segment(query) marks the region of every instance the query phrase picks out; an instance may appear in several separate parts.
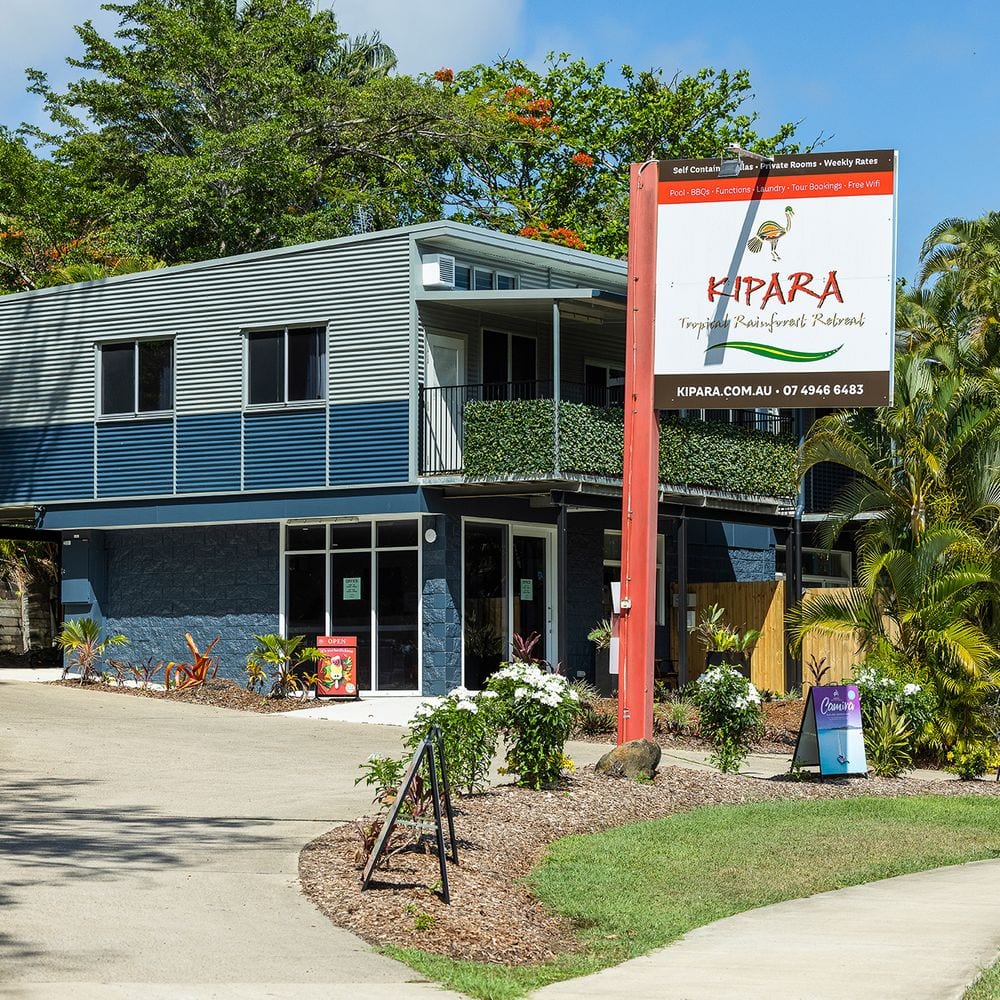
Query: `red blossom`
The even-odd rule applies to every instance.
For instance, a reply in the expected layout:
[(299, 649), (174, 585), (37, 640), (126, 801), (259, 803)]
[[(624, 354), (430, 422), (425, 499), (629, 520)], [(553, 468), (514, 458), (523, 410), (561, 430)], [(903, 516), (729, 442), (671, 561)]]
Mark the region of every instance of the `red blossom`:
[(582, 168), (588, 168), (593, 166), (595, 161), (593, 157), (583, 152), (576, 152), (571, 158), (571, 163)]
[(433, 74), (434, 79), (443, 83), (452, 83), (454, 80), (454, 73), (452, 69), (443, 67)]

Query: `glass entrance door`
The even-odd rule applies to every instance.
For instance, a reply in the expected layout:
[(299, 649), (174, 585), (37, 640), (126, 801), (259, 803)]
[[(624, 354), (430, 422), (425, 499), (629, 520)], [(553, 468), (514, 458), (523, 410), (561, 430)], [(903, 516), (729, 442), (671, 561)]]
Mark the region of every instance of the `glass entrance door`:
[(468, 520), (464, 526), (464, 611), (463, 632), (464, 684), (471, 689), (481, 689), (500, 663), (511, 658), (513, 635), (527, 638), (536, 632), (540, 637), (532, 652), (539, 660), (555, 656), (554, 571), (552, 561), (555, 545), (554, 529), (544, 526), (523, 526), (500, 522), (483, 522)]
[(534, 634), (541, 636), (533, 649), (533, 655), (540, 659), (547, 659), (550, 650), (547, 557), (547, 541), (545, 537), (515, 533), (513, 541), (513, 599), (512, 604), (513, 632), (526, 640)]

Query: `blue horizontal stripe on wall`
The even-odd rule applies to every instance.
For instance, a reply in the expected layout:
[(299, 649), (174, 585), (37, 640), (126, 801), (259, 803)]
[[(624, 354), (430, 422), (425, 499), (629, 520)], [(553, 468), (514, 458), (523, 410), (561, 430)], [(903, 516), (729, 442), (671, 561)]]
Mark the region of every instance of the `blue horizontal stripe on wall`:
[(330, 485), (357, 483), (400, 482), (409, 479), (409, 403), (405, 400), (335, 405), (330, 407)]
[(318, 486), (326, 485), (325, 449), (326, 445), (325, 408), (305, 411), (282, 411), (245, 415), (244, 420), (244, 489), (254, 489)]
[(155, 421), (97, 425), (97, 479), (99, 496), (137, 496), (145, 494), (163, 494), (173, 492), (173, 419)]
[(10, 427), (0, 429), (0, 500), (5, 501), (42, 503), (53, 500), (88, 498), (94, 495), (93, 423), (79, 424), (73, 423), (34, 427)]
[(241, 421), (238, 412), (180, 416), (177, 425), (177, 493), (235, 491), (240, 490), (241, 438)]

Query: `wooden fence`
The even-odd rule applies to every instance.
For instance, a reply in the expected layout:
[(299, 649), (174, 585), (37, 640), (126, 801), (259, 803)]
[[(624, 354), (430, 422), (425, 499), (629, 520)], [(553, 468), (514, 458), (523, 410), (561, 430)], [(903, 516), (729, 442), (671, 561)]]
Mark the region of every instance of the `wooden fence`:
[[(720, 604), (725, 610), (725, 621), (741, 631), (752, 628), (761, 631), (761, 637), (753, 647), (750, 662), (751, 679), (760, 690), (786, 691), (785, 662), (785, 581), (761, 581), (745, 583), (710, 583), (689, 585), (688, 609), (695, 621), (699, 620), (704, 610), (712, 604)], [(846, 636), (828, 637), (813, 634), (803, 642), (803, 682), (808, 686), (810, 657), (826, 658), (825, 666), (830, 668), (824, 680), (832, 682), (850, 677), (859, 660), (857, 642)], [(706, 658), (704, 649), (694, 636), (688, 636), (688, 678), (693, 681), (704, 671)], [(678, 657), (676, 633), (672, 630), (672, 659), (676, 664)], [(817, 591), (807, 589), (806, 596)]]

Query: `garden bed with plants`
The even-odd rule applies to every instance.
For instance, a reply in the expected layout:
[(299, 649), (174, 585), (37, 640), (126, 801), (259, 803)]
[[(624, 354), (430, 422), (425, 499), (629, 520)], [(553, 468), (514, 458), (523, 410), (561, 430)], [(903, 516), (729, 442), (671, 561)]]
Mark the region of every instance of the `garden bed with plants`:
[[(300, 856), (300, 881), (306, 895), (332, 920), (452, 987), (489, 1000), (517, 996), (549, 981), (593, 971), (667, 942), (695, 926), (752, 906), (937, 865), (1000, 854), (1000, 784), (957, 781), (929, 783), (897, 776), (817, 780), (797, 773), (763, 781), (735, 774), (764, 729), (760, 695), (745, 677), (729, 667), (710, 668), (691, 689), (716, 772), (668, 767), (656, 772), (653, 757), (646, 757), (634, 780), (614, 776), (655, 748), (642, 740), (612, 752), (619, 762), (575, 772), (562, 750), (587, 705), (587, 691), (529, 661), (502, 666), (479, 694), (457, 689), (435, 706), (420, 706), (399, 758), (374, 756), (362, 765), (361, 777), (373, 790), (372, 814), (309, 843)], [(440, 731), (455, 799), (458, 864), (449, 863), (450, 905), (442, 901), (438, 858), (431, 848), (432, 796), (426, 774), (398, 792), (409, 755), (434, 731)], [(564, 851), (590, 842), (579, 834), (619, 838), (576, 870), (563, 867)], [(682, 879), (665, 893), (645, 887), (676, 876), (671, 851), (705, 886), (689, 890)], [(361, 892), (361, 873), (378, 841), (388, 835), (388, 848), (368, 890)], [(490, 788), (490, 767), (502, 740), (513, 785)], [(386, 809), (400, 794), (404, 823), (385, 831)], [(655, 824), (689, 822), (700, 828), (712, 827), (711, 837)], [(849, 832), (851, 851), (829, 850)], [(923, 796), (920, 805), (892, 805), (911, 796)], [(627, 914), (618, 905), (627, 896), (635, 903)], [(713, 845), (712, 837), (724, 839), (724, 850)], [(743, 810), (723, 815), (718, 806)]]
[[(440, 878), (436, 856), (412, 845), (401, 850), (377, 873), (371, 889), (360, 892), (359, 831), (354, 825), (338, 827), (309, 844), (301, 853), (299, 871), (303, 891), (332, 921), (382, 948), (411, 948), (457, 960), (518, 966), (570, 959), (583, 962), (592, 945), (579, 935), (587, 921), (562, 915), (544, 905), (533, 890), (530, 877), (554, 840), (575, 834), (592, 834), (626, 824), (663, 818), (709, 806), (752, 803), (927, 795), (930, 785), (915, 779), (871, 779), (797, 780), (789, 777), (763, 780), (708, 771), (666, 767), (649, 784), (603, 776), (587, 768), (562, 780), (557, 787), (541, 792), (509, 785), (455, 800), (459, 865), (448, 864), (452, 904), (445, 905), (434, 890)], [(934, 794), (996, 796), (1000, 789), (995, 783), (954, 781), (935, 783)], [(620, 860), (609, 853), (606, 863), (612, 868)], [(1000, 847), (999, 836), (993, 840), (994, 854)], [(731, 881), (743, 878), (730, 871)], [(623, 938), (633, 932), (623, 926)], [(422, 970), (441, 975), (425, 965)]]

